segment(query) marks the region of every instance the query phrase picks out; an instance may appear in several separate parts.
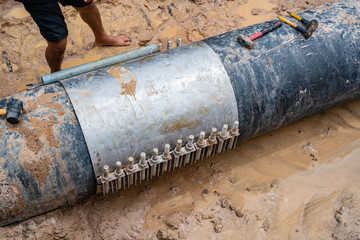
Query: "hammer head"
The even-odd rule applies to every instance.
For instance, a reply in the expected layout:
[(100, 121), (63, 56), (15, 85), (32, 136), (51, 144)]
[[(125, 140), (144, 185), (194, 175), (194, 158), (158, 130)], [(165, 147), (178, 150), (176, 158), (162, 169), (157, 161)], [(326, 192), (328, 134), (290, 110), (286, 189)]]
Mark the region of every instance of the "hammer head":
[(13, 99), (8, 102), (6, 112), (6, 119), (9, 123), (14, 124), (16, 124), (20, 122), (20, 120), (23, 108), (23, 102), (17, 99)]
[(310, 38), (314, 31), (317, 29), (318, 25), (318, 21), (314, 19), (313, 21), (312, 19), (306, 27), (307, 31), (304, 35), (306, 39)]
[(244, 46), (250, 49), (253, 49), (255, 45), (253, 41), (248, 37), (245, 36), (241, 34), (239, 34), (238, 39), (239, 43), (240, 43)]

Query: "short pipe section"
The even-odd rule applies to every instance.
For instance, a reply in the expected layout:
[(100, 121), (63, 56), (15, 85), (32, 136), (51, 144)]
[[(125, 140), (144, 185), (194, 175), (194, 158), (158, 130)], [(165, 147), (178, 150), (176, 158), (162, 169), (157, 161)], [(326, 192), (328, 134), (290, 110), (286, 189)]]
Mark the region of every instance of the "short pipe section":
[(95, 61), (77, 66), (73, 67), (53, 73), (42, 76), (42, 80), (45, 85), (54, 83), (59, 81), (65, 79), (96, 70), (110, 66), (115, 64), (119, 64), (128, 61), (151, 55), (161, 50), (161, 45), (155, 44), (147, 46), (127, 52)]

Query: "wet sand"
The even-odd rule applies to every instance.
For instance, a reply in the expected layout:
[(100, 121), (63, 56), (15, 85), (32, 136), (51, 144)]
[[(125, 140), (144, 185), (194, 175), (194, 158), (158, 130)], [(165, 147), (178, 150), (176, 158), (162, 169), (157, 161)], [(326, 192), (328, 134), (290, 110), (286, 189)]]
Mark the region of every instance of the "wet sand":
[[(214, 239), (360, 239), (360, 201), (359, 197), (360, 163), (360, 100), (312, 116), (293, 124), (249, 140), (240, 142), (235, 150), (181, 169), (118, 194), (103, 197), (98, 195), (83, 202), (60, 209), (11, 226), (0, 228), (0, 239)], [(185, 43), (198, 40), (228, 31), (273, 18), (287, 10), (298, 11), (332, 1), (289, 1), (275, 0), (271, 2), (258, 0), (224, 1), (123, 1), (105, 0), (97, 3), (103, 16), (105, 26), (113, 32), (131, 36), (134, 44), (131, 48), (96, 47), (90, 31), (75, 11), (68, 7), (64, 9), (70, 32), (68, 47), (63, 68), (69, 67), (105, 57), (147, 44), (162, 42), (164, 47), (168, 39), (175, 41), (180, 35)], [(10, 73), (2, 59), (0, 77), (2, 97), (25, 90), (24, 83), (38, 81), (41, 75), (49, 72), (43, 55), (46, 43), (38, 33), (35, 25), (22, 9), (12, 3), (2, 1), (2, 35), (0, 43), (13, 63), (14, 73)]]
[[(62, 8), (69, 31), (68, 44), (62, 68), (64, 69), (110, 56), (146, 45), (161, 42), (164, 47), (168, 39), (175, 43), (177, 37), (182, 37), (183, 44), (195, 41), (260, 22), (273, 19), (279, 14), (286, 15), (286, 10), (299, 11), (329, 2), (334, 0), (295, 0), (288, 1), (282, 0), (265, 0), (207, 1), (203, 0), (183, 1), (151, 1), (145, 0), (137, 1), (127, 0), (121, 1), (113, 0), (97, 1), (97, 4), (102, 16), (105, 28), (108, 32), (117, 35), (125, 35), (131, 37), (133, 43), (131, 47), (122, 48), (116, 47), (99, 47), (94, 45), (94, 38), (90, 29), (81, 19), (76, 10), (69, 6)], [(50, 73), (44, 55), (47, 44), (40, 34), (36, 25), (19, 2), (0, 0), (1, 10), (0, 18), (1, 30), (0, 44), (8, 54), (15, 73), (10, 73), (3, 58), (1, 58), (0, 75), (2, 86), (0, 97), (8, 96), (26, 90), (26, 83), (39, 82), (42, 75)]]

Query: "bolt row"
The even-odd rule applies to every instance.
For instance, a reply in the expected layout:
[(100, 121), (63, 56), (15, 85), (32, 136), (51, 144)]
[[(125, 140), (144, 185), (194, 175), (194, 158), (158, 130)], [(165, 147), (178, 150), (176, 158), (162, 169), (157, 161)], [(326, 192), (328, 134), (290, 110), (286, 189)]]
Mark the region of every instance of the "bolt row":
[[(173, 41), (169, 40), (167, 42), (167, 50), (171, 49), (172, 47), (172, 42)], [(177, 43), (177, 47), (180, 47), (181, 45), (181, 39), (182, 41), (181, 37), (178, 37), (177, 40), (176, 45)]]
[(235, 121), (230, 131), (227, 124), (224, 124), (220, 132), (215, 128), (213, 128), (208, 138), (206, 138), (206, 133), (201, 131), (197, 140), (196, 143), (193, 135), (189, 136), (186, 144), (184, 146), (182, 139), (177, 140), (175, 148), (171, 151), (171, 147), (170, 144), (165, 144), (163, 153), (159, 154), (158, 148), (154, 148), (150, 157), (148, 159), (145, 152), (140, 153), (140, 159), (137, 164), (132, 156), (128, 158), (128, 163), (123, 169), (121, 162), (117, 160), (115, 171), (110, 173), (107, 164), (103, 168), (103, 173), (98, 179), (98, 183), (102, 185), (103, 196), (112, 191), (113, 193), (131, 186), (153, 178), (154, 177), (184, 166), (188, 164), (192, 164), (198, 161), (226, 151), (235, 148), (236, 146), (239, 134), (239, 122)]
[[(182, 38), (180, 37), (177, 38), (176, 47), (180, 47), (182, 44)], [(169, 50), (172, 48), (172, 44), (173, 45), (171, 40), (168, 40), (167, 43), (167, 50)], [(161, 51), (162, 49), (162, 44), (160, 43), (157, 44), (158, 48), (158, 51)]]

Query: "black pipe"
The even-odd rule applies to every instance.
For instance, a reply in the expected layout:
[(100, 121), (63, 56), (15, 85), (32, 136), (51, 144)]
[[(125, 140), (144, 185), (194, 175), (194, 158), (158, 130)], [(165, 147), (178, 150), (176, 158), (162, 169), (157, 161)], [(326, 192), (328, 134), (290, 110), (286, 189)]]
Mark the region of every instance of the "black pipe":
[(20, 221), (44, 213), (91, 195), (96, 193), (96, 181), (87, 147), (80, 127), (69, 99), (62, 86), (58, 83), (25, 92), (0, 100), (0, 106), (5, 106), (10, 99), (15, 98), (23, 101), (25, 111), (19, 124), (14, 125), (7, 122), (3, 116), (0, 120), (0, 222), (1, 226)]
[(302, 12), (301, 15), (309, 19), (318, 19), (319, 26), (310, 39), (306, 40), (292, 27), (285, 25), (262, 38), (257, 39), (254, 50), (249, 50), (236, 41), (239, 34), (249, 35), (258, 29), (262, 29), (267, 23), (263, 23), (226, 33), (204, 40), (218, 55), (223, 63), (227, 72), (231, 79), (238, 105), (240, 128), (240, 139), (243, 140), (275, 129), (313, 114), (360, 97), (360, 1), (345, 1), (329, 4)]
[[(249, 50), (236, 41), (238, 34), (248, 35), (269, 25), (269, 22), (259, 24), (220, 35), (203, 41), (215, 51), (221, 60), (232, 83), (238, 107), (240, 127), (240, 139), (246, 139), (272, 130), (334, 106), (360, 97), (360, 0), (350, 0), (326, 5), (303, 12), (301, 15), (309, 19), (317, 18), (320, 26), (307, 41), (294, 29), (286, 25), (257, 40), (254, 50)], [(94, 194), (96, 189), (96, 181), (90, 157), (83, 134), (68, 96), (60, 84), (53, 84), (0, 100), (0, 106), (5, 106), (12, 97), (24, 102), (24, 112), (21, 122), (15, 126), (7, 122), (4, 118), (0, 118), (0, 226), (26, 219)]]

